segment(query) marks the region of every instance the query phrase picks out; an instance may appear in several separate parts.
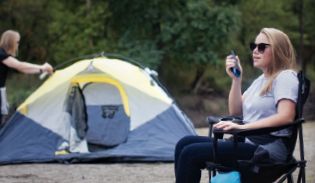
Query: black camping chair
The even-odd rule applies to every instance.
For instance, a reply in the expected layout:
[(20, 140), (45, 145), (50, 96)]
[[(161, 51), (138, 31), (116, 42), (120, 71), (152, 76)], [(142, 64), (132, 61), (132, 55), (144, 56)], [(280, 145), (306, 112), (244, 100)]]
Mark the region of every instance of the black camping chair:
[[(302, 116), (303, 112), (303, 108), (308, 96), (310, 88), (310, 82), (301, 71), (298, 73), (299, 85), (299, 90), (296, 108), (296, 114), (295, 121), (289, 124), (283, 126), (249, 130), (237, 130), (225, 131), (218, 129), (212, 129), (213, 124), (218, 122), (221, 120), (227, 120), (239, 123), (243, 123), (241, 118), (231, 116), (218, 118), (219, 117), (209, 116), (207, 118), (209, 125), (209, 137), (213, 138), (214, 162), (207, 162), (206, 166), (209, 172), (209, 178), (211, 181), (211, 175), (214, 176), (217, 171), (231, 171), (231, 168), (222, 166), (214, 161), (217, 153), (217, 143), (218, 139), (222, 139), (224, 134), (230, 134), (233, 138), (234, 144), (234, 148), (237, 148), (237, 143), (249, 136), (268, 134), (272, 132), (287, 128), (292, 128), (292, 134), (288, 140), (290, 145), (289, 150), (290, 156), (286, 163), (258, 163), (251, 160), (236, 160), (237, 167), (236, 171), (240, 171), (242, 182), (265, 182), (276, 182), (280, 183), (286, 180), (289, 183), (293, 183), (293, 172), (297, 169), (299, 169), (297, 180), (296, 182), (301, 182), (305, 183), (305, 172), (306, 162), (304, 159), (304, 153), (303, 132), (302, 125), (305, 121)], [(297, 141), (297, 137), (299, 137), (300, 155), (299, 159), (295, 159), (293, 156), (293, 152)]]

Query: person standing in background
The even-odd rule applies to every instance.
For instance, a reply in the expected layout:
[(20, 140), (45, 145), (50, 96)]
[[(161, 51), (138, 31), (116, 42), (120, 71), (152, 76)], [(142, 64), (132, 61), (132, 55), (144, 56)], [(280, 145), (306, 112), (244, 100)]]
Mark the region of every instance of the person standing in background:
[(20, 40), (20, 34), (16, 31), (12, 30), (8, 30), (2, 33), (0, 44), (0, 95), (1, 93), (0, 101), (1, 111), (0, 115), (1, 119), (0, 124), (0, 129), (4, 124), (9, 111), (9, 106), (7, 101), (6, 88), (6, 82), (8, 73), (10, 69), (14, 69), (25, 74), (40, 74), (45, 72), (49, 74), (53, 74), (53, 67), (49, 63), (45, 63), (41, 65), (29, 63), (30, 62), (21, 61), (15, 58), (17, 54)]

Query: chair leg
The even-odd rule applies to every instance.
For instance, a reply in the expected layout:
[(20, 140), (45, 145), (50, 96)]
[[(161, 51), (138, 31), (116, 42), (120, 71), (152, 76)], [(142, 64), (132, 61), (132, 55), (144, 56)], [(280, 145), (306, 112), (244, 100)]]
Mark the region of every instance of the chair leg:
[(305, 181), (305, 169), (301, 167), (299, 172), (298, 177), (297, 183), (302, 183), (300, 182), (305, 183), (306, 179)]
[(213, 176), (217, 175), (216, 174), (216, 171), (214, 170), (208, 170), (209, 182), (211, 182), (212, 175)]
[(290, 175), (287, 175), (287, 183), (293, 183), (293, 178), (292, 174), (288, 174)]

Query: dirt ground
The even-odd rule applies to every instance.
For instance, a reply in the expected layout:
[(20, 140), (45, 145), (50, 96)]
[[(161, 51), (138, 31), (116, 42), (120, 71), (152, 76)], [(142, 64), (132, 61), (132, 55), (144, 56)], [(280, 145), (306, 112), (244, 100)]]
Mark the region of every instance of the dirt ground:
[[(90, 183), (166, 183), (174, 183), (173, 163), (145, 163), (123, 164), (116, 164), (73, 164), (69, 165), (59, 164), (32, 164), (10, 165), (0, 166), (0, 182), (3, 183), (71, 183), (75, 182)], [(307, 178), (307, 183), (315, 183), (315, 144), (313, 141), (315, 138), (315, 122), (304, 124), (304, 128), (305, 154), (307, 162), (307, 168), (306, 172)], [(208, 182), (207, 171), (203, 171), (202, 176), (202, 183)], [(196, 129), (200, 135), (206, 135), (208, 130), (204, 128)]]

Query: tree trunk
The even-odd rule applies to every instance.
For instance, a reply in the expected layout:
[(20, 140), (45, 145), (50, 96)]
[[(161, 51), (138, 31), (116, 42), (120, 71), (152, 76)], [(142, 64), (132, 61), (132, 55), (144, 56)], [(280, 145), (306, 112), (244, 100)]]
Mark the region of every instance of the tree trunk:
[[(86, 10), (86, 16), (90, 16), (90, 13), (92, 4), (92, 0), (86, 0), (86, 8), (87, 12)], [(94, 42), (92, 36), (88, 36), (91, 37), (89, 39), (89, 43), (88, 43), (90, 48), (92, 48), (90, 49), (94, 48)]]
[(86, 6), (89, 11), (91, 7), (91, 0), (86, 0)]
[(198, 66), (197, 69), (196, 73), (195, 78), (191, 85), (191, 90), (193, 94), (197, 94), (198, 91), (202, 83), (203, 78), (205, 73), (205, 66)]
[(299, 42), (298, 61), (298, 63), (301, 67), (301, 68), (305, 73), (306, 71), (306, 61), (303, 60), (303, 56), (304, 42), (304, 10), (304, 5), (303, 0), (298, 0), (298, 9), (299, 15), (298, 13), (299, 19), (299, 31), (300, 35)]

